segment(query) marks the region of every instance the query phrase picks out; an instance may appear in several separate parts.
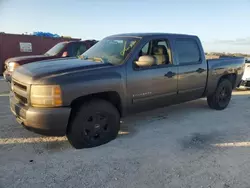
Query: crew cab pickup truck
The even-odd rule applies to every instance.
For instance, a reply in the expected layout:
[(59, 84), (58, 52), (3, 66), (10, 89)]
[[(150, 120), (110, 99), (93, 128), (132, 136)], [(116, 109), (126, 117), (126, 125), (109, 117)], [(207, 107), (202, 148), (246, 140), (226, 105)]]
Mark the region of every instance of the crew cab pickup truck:
[(5, 61), (5, 71), (3, 74), (4, 77), (7, 82), (11, 82), (11, 76), (16, 67), (33, 62), (37, 61), (53, 59), (58, 58), (68, 57), (72, 57), (80, 55), (92, 46), (98, 41), (94, 40), (85, 40), (83, 41), (67, 41), (58, 43), (44, 54), (42, 55), (38, 55), (22, 56), (18, 57), (10, 58)]
[(154, 33), (130, 33), (109, 36), (103, 39), (85, 52), (78, 58), (70, 58), (50, 60), (43, 62), (31, 63), (17, 68), (13, 75), (10, 97), (10, 107), (18, 122), (28, 129), (42, 134), (58, 136), (66, 135), (72, 146), (77, 149), (102, 145), (116, 138), (120, 128), (120, 118), (135, 113), (206, 97), (209, 108), (221, 111), (227, 107), (231, 99), (232, 91), (241, 80), (244, 70), (245, 63), (244, 58), (231, 58), (206, 60), (200, 40), (197, 36), (176, 34)]

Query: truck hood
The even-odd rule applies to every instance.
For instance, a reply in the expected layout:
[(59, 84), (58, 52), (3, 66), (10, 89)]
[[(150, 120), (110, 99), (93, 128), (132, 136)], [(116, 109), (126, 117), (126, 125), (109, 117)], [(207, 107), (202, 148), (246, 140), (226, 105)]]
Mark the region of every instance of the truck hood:
[(36, 61), (51, 59), (54, 56), (38, 55), (31, 55), (29, 56), (23, 56), (10, 58), (5, 61), (5, 64), (8, 64), (10, 62), (16, 62), (20, 64), (21, 65), (29, 62)]
[(69, 74), (76, 71), (87, 70), (94, 69), (102, 67), (113, 66), (113, 65), (106, 63), (83, 60), (76, 58), (65, 58), (61, 59), (57, 59), (44, 61), (40, 61), (32, 63), (27, 64), (19, 67), (14, 71), (13, 75), (13, 79), (19, 80), (22, 81), (24, 77), (28, 78), (29, 77), (28, 82), (32, 80), (33, 80), (48, 76), (55, 76), (59, 74), (65, 73)]

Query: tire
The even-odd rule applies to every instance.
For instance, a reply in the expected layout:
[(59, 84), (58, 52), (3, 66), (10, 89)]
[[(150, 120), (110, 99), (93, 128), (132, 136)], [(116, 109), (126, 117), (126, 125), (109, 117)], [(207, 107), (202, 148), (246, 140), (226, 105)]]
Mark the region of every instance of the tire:
[(76, 111), (72, 115), (71, 121), (66, 134), (69, 141), (72, 146), (77, 149), (95, 147), (100, 145), (105, 144), (116, 138), (120, 129), (120, 115), (117, 109), (112, 104), (107, 101), (99, 99), (95, 99), (85, 103), (77, 109), (72, 109)]
[(232, 84), (228, 79), (225, 79), (221, 80), (216, 89), (214, 93), (211, 95), (207, 97), (207, 102), (209, 107), (216, 110), (221, 110), (225, 109), (228, 105), (231, 99), (232, 93)]

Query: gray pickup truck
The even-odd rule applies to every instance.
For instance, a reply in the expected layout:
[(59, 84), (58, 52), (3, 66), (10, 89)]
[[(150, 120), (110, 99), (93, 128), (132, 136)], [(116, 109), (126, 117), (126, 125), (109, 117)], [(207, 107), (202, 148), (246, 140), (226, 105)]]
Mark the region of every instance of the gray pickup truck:
[(110, 36), (105, 38), (82, 54), (79, 58), (71, 58), (50, 60), (28, 64), (17, 68), (13, 74), (13, 80), (11, 84), (10, 107), (18, 122), (28, 129), (43, 134), (57, 136), (66, 135), (71, 145), (77, 149), (102, 145), (116, 138), (120, 128), (120, 118), (134, 113), (206, 97), (208, 105), (211, 109), (222, 110), (227, 107), (231, 99), (232, 91), (240, 82), (244, 71), (245, 58), (231, 58), (206, 60), (200, 40), (197, 36), (160, 33), (130, 33)]

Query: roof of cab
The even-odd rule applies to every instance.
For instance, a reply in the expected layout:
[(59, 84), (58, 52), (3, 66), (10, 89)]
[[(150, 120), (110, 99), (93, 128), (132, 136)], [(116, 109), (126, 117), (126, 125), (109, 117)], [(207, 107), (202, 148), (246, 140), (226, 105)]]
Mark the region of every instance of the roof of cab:
[(137, 37), (139, 38), (151, 36), (159, 36), (166, 35), (171, 36), (169, 35), (176, 36), (181, 36), (194, 37), (198, 37), (194, 35), (183, 34), (167, 33), (163, 33), (153, 32), (151, 33), (127, 33), (117, 34), (109, 36), (110, 37)]
[(90, 40), (86, 39), (88, 40), (83, 40), (73, 41), (71, 40), (59, 42), (60, 43), (69, 43), (67, 44), (74, 43), (89, 43), (90, 42), (95, 43), (99, 41), (92, 39)]

